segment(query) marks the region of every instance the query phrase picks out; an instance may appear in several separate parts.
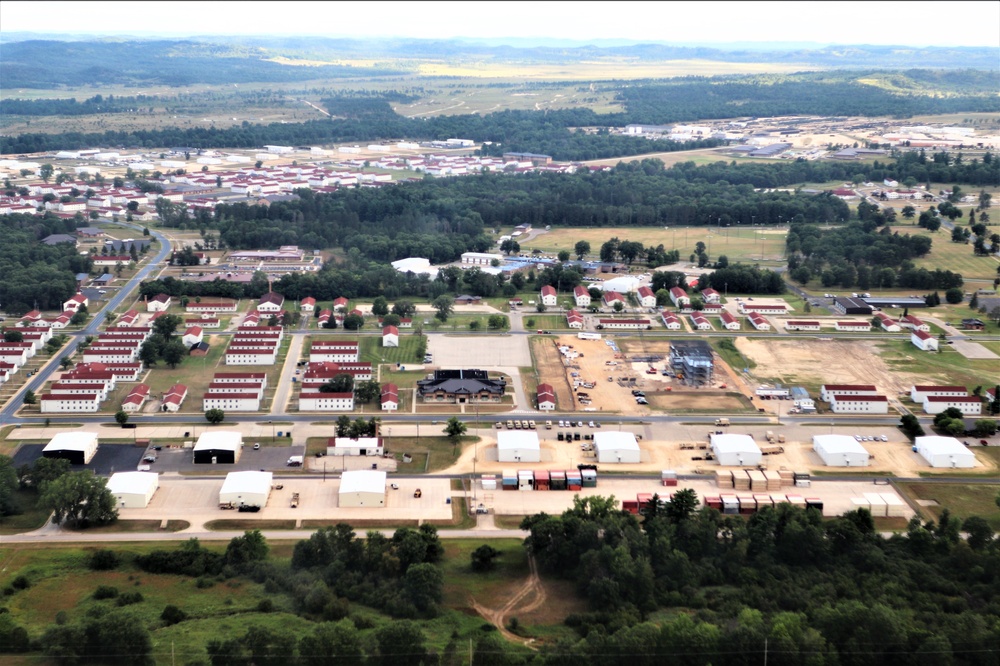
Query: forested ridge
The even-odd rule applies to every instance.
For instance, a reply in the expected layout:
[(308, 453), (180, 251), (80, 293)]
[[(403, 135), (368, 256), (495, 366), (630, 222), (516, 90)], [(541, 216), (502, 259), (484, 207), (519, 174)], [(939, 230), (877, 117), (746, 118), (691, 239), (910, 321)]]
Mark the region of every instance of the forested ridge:
[[(395, 93), (373, 94), (366, 103), (355, 94), (344, 94), (322, 100), (334, 117), (301, 123), (243, 124), (237, 127), (148, 130), (131, 132), (28, 134), (0, 138), (0, 151), (5, 154), (75, 149), (96, 146), (140, 147), (187, 146), (195, 148), (253, 148), (268, 144), (308, 145), (395, 139), (438, 140), (457, 137), (475, 140), (490, 154), (506, 151), (546, 153), (558, 160), (584, 160), (708, 147), (721, 143), (712, 139), (683, 143), (666, 140), (652, 141), (640, 137), (570, 131), (582, 127), (621, 127), (629, 123), (664, 124), (702, 119), (803, 114), (814, 115), (858, 115), (908, 117), (914, 114), (969, 112), (995, 112), (1000, 110), (1000, 99), (984, 92), (996, 74), (971, 70), (933, 74), (918, 69), (892, 75), (873, 70), (854, 74), (807, 73), (780, 77), (688, 77), (659, 81), (641, 82), (619, 87), (618, 96), (626, 111), (601, 115), (587, 108), (540, 111), (500, 111), (480, 116), (476, 114), (411, 118), (396, 113), (388, 102), (410, 99)], [(864, 78), (892, 78), (892, 89), (860, 82)], [(947, 95), (927, 94), (947, 90)]]

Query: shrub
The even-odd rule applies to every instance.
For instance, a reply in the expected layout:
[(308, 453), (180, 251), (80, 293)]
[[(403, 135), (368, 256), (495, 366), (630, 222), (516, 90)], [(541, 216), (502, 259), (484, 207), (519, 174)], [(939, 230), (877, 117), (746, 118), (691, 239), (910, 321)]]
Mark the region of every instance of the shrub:
[(181, 609), (173, 605), (167, 605), (161, 613), (160, 619), (165, 622), (168, 626), (176, 624), (187, 619), (187, 614)]
[(29, 588), (31, 584), (29, 580), (24, 575), (20, 575), (11, 580), (11, 586), (16, 590), (24, 590)]
[(119, 555), (113, 551), (105, 549), (101, 549), (91, 553), (88, 559), (87, 565), (91, 570), (100, 571), (114, 570), (120, 565), (121, 559)]
[(125, 606), (140, 603), (145, 599), (142, 594), (138, 592), (126, 592), (119, 595), (116, 602), (118, 606)]
[(264, 613), (270, 613), (274, 611), (274, 602), (270, 599), (262, 599), (257, 606), (257, 611)]
[(111, 599), (119, 596), (119, 590), (115, 587), (111, 586), (101, 585), (96, 588), (91, 597), (96, 600)]

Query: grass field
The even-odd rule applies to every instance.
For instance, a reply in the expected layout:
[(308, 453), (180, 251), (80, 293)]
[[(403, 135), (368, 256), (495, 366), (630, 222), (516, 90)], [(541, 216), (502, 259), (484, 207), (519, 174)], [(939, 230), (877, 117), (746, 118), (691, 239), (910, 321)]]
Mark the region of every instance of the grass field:
[(996, 360), (967, 359), (948, 345), (942, 345), (940, 353), (922, 352), (914, 347), (909, 341), (885, 341), (880, 344), (882, 358), (890, 368), (912, 373), (939, 377), (943, 384), (960, 384), (972, 387), (980, 385), (987, 386), (995, 385), (997, 375)]
[(15, 515), (0, 517), (0, 534), (15, 534), (30, 531), (43, 526), (49, 516), (49, 512), (37, 507), (38, 493), (30, 490), (19, 490), (14, 493), (15, 500), (22, 513)]
[(420, 349), (421, 344), (426, 345), (425, 336), (420, 336), (410, 333), (405, 333), (401, 331), (399, 337), (399, 347), (382, 347), (382, 340), (380, 336), (363, 336), (359, 338), (360, 346), (360, 358), (361, 362), (401, 364), (422, 362), (423, 353)]
[(929, 236), (933, 241), (930, 253), (914, 262), (918, 266), (929, 270), (940, 269), (961, 273), (966, 280), (987, 280), (991, 286), (993, 280), (997, 275), (997, 268), (1000, 264), (995, 258), (988, 256), (975, 256), (971, 244), (954, 243), (950, 241), (950, 232), (944, 229), (932, 233), (920, 228), (909, 227), (898, 230), (902, 233)]
[(603, 243), (615, 236), (622, 240), (628, 240), (654, 246), (662, 244), (668, 249), (680, 249), (682, 263), (686, 262), (699, 241), (705, 243), (711, 260), (725, 254), (731, 262), (754, 263), (760, 261), (780, 261), (783, 257), (787, 230), (768, 228), (764, 230), (734, 227), (720, 229), (713, 227), (632, 227), (615, 229), (599, 228), (573, 228), (559, 227), (551, 230), (522, 245), (522, 250), (539, 249), (547, 253), (557, 253), (561, 250), (567, 250), (573, 253), (575, 244), (582, 239), (591, 244), (591, 258), (596, 258)]
[(923, 483), (903, 483), (902, 488), (916, 499), (935, 500), (937, 505), (922, 507), (935, 520), (939, 518), (943, 509), (947, 508), (953, 517), (963, 520), (971, 516), (979, 516), (987, 520), (994, 530), (1000, 530), (1000, 510), (995, 501), (1000, 489), (997, 485), (969, 483), (965, 484)]

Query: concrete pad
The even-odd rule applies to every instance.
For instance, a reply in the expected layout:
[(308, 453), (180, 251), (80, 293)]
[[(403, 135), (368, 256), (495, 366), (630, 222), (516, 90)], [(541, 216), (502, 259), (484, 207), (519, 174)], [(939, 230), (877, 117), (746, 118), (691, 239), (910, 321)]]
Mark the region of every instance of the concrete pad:
[(1000, 359), (1000, 356), (978, 343), (965, 340), (954, 340), (952, 343), (953, 348), (968, 359), (985, 360)]
[(528, 340), (528, 336), (521, 335), (501, 336), (459, 336), (430, 334), (428, 338), (428, 351), (434, 355), (435, 366), (443, 368), (468, 368), (491, 369), (503, 367), (524, 367), (532, 364)]

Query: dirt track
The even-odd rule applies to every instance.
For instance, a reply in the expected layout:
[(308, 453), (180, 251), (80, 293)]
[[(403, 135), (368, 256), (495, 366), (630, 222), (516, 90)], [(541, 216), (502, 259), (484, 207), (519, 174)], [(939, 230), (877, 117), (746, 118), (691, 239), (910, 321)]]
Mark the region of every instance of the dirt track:
[[(546, 591), (540, 580), (535, 559), (529, 554), (528, 560), (530, 571), (529, 576), (524, 585), (510, 600), (499, 609), (490, 609), (483, 606), (470, 596), (469, 600), (470, 606), (485, 619), (496, 627), (506, 640), (520, 643), (529, 646), (534, 641), (516, 635), (508, 630), (507, 625), (508, 618), (519, 613), (530, 613), (543, 605), (547, 598)], [(530, 599), (527, 603), (521, 604)]]

